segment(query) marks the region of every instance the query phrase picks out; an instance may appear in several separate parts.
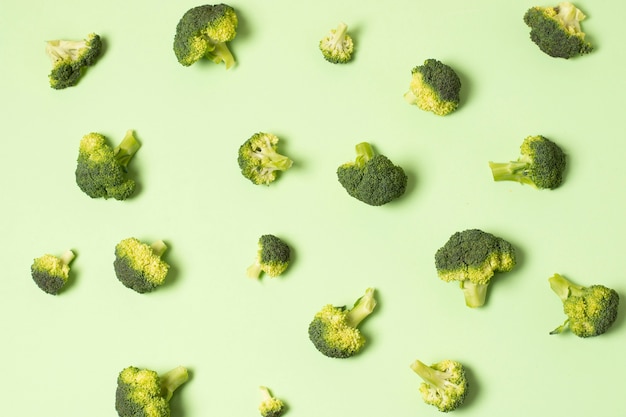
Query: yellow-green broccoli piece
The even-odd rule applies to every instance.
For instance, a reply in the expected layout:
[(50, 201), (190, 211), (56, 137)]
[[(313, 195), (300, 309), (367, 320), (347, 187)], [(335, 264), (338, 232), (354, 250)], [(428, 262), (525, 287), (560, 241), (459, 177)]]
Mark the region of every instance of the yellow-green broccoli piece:
[(254, 263), (247, 268), (247, 273), (248, 277), (258, 279), (262, 272), (273, 278), (282, 274), (287, 268), (290, 262), (291, 252), (290, 247), (281, 239), (271, 234), (261, 235), (258, 241), (257, 255)]
[(329, 33), (320, 41), (319, 48), (324, 58), (329, 62), (336, 64), (343, 64), (349, 62), (352, 58), (354, 50), (354, 43), (352, 37), (347, 34), (348, 26), (344, 23), (340, 23), (336, 29), (331, 29)]
[(463, 404), (467, 396), (468, 390), (468, 382), (464, 366), (459, 362), (451, 360), (444, 360), (430, 366), (426, 365), (417, 359), (410, 365), (411, 369), (421, 377), (424, 382), (420, 385), (419, 390), (425, 403), (437, 407), (440, 412), (449, 412), (454, 410)]
[(278, 172), (287, 170), (292, 166), (293, 162), (290, 158), (284, 155), (280, 154), (277, 150), (279, 139), (276, 135), (270, 133), (260, 132), (254, 134), (241, 145), (238, 152), (238, 162), (242, 175), (256, 185), (268, 185), (276, 180)]
[(261, 397), (261, 401), (258, 408), (260, 413), (262, 417), (278, 417), (284, 414), (286, 410), (286, 406), (284, 402), (280, 399), (274, 397), (268, 388), (264, 386), (260, 386)]
[(57, 295), (67, 283), (69, 279), (70, 267), (70, 263), (75, 257), (74, 251), (68, 250), (60, 257), (54, 255), (46, 254), (34, 260), (31, 266), (31, 274), (34, 281), (40, 289), (49, 294)]
[(151, 292), (158, 287), (164, 284), (166, 278), (169, 270), (169, 265), (161, 258), (167, 248), (166, 244), (161, 240), (156, 241), (150, 245), (142, 242), (135, 238), (131, 237), (121, 241), (116, 245), (115, 250), (114, 270), (119, 281), (127, 287), (139, 293)]
[(417, 66), (412, 69), (412, 76), (408, 91), (404, 94), (404, 98), (409, 104), (416, 105), (422, 110), (432, 112), (437, 115), (442, 116), (448, 115), (456, 110), (460, 103), (460, 98), (461, 82), (456, 72), (449, 66), (435, 59), (426, 59), (423, 65)]
[(52, 62), (53, 67), (49, 75), (49, 82), (51, 87), (55, 89), (62, 89), (76, 85), (85, 72), (87, 67), (94, 65), (101, 54), (103, 47), (101, 37), (95, 33), (91, 33), (83, 40), (59, 40), (61, 39), (47, 41), (45, 50)]

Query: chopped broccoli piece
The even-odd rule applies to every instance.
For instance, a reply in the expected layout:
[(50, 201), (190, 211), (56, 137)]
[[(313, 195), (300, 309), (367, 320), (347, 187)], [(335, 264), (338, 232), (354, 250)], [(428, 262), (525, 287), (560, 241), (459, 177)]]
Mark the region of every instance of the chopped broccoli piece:
[(521, 148), (521, 155), (516, 161), (501, 163), (489, 162), (493, 177), (495, 181), (513, 181), (530, 185), (538, 189), (554, 189), (561, 185), (566, 165), (566, 156), (560, 147), (550, 140), (540, 135), (527, 137), (522, 143)]
[(412, 68), (412, 76), (408, 91), (404, 95), (405, 100), (410, 104), (416, 105), (422, 110), (432, 112), (437, 115), (444, 116), (450, 114), (458, 108), (460, 101), (460, 95), (461, 83), (460, 79), (454, 70), (449, 66), (435, 59), (426, 59), (423, 65)]
[(279, 238), (270, 234), (260, 236), (258, 243), (257, 255), (254, 263), (247, 268), (247, 273), (248, 277), (258, 279), (262, 271), (270, 277), (276, 277), (282, 274), (287, 268), (289, 264), (291, 255), (290, 247)]
[(473, 308), (480, 307), (484, 305), (486, 299), (487, 289), (495, 272), (507, 272), (513, 269), (516, 263), (516, 256), (514, 248), (510, 243), (503, 239), (486, 232), (476, 229), (469, 229), (464, 231), (454, 233), (445, 244), (435, 253), (435, 264), (439, 278), (446, 282), (459, 281), (464, 294), (466, 305)]
[(580, 22), (586, 18), (584, 14), (570, 2), (562, 2), (554, 7), (533, 7), (527, 10), (523, 18), (524, 22), (531, 28), (530, 35), (531, 40), (539, 47), (541, 51), (552, 57), (563, 58), (568, 59), (577, 56), (587, 54), (593, 51), (593, 47), (589, 42), (585, 40), (585, 34), (581, 29)]
[(260, 390), (262, 398), (261, 402), (258, 407), (260, 414), (264, 417), (278, 417), (282, 415), (286, 411), (286, 407), (285, 403), (281, 400), (273, 396), (268, 388), (264, 386), (260, 386)]
[(559, 334), (568, 329), (577, 336), (584, 338), (601, 335), (607, 331), (615, 321), (617, 316), (619, 303), (619, 294), (614, 290), (601, 285), (592, 285), (587, 287), (575, 284), (559, 274), (554, 274), (549, 280), (550, 286), (563, 302), (563, 308), (567, 318), (565, 322), (549, 334)]
[(366, 340), (358, 327), (363, 320), (372, 313), (376, 305), (376, 301), (374, 297), (374, 288), (368, 288), (363, 296), (357, 300), (352, 308), (348, 310), (345, 306), (337, 307), (329, 304), (323, 307), (314, 317), (309, 326), (308, 332), (310, 340), (319, 351), (326, 356), (333, 358), (348, 358), (358, 353), (364, 347)]
[(115, 250), (114, 270), (119, 281), (127, 287), (139, 293), (144, 293), (152, 291), (163, 284), (169, 271), (169, 265), (161, 259), (167, 247), (163, 241), (159, 240), (150, 245), (144, 243), (135, 238), (128, 238), (121, 241), (116, 245)]
[(260, 185), (268, 185), (277, 179), (277, 171), (287, 171), (292, 165), (293, 161), (286, 156), (279, 154), (277, 150), (279, 139), (275, 134), (260, 132), (255, 134), (245, 141), (240, 147), (238, 153), (238, 162), (242, 175), (255, 184)]
[(410, 365), (411, 369), (421, 377), (424, 382), (420, 385), (419, 389), (425, 403), (435, 406), (442, 412), (450, 412), (462, 405), (466, 398), (468, 390), (468, 383), (464, 367), (461, 363), (451, 360), (444, 360), (430, 366), (426, 365), (417, 359)]
[(224, 62), (227, 70), (235, 64), (235, 60), (226, 43), (235, 38), (238, 24), (238, 18), (234, 9), (226, 4), (217, 5), (203, 5), (191, 8), (184, 14), (177, 25), (174, 39), (173, 48), (179, 63), (185, 66), (189, 66), (205, 57), (217, 64)]
[(344, 23), (340, 23), (336, 29), (331, 29), (329, 33), (320, 41), (319, 48), (324, 57), (327, 61), (335, 64), (339, 63), (343, 64), (348, 62), (352, 59), (352, 55), (354, 50), (354, 43), (352, 38), (347, 33), (348, 26)]
[(103, 49), (101, 37), (94, 33), (90, 33), (85, 40), (52, 40), (46, 42), (46, 52), (52, 61), (53, 66), (49, 76), (50, 86), (55, 89), (62, 89), (76, 85), (84, 73), (87, 67), (94, 65), (99, 57)]
[(70, 263), (75, 257), (74, 251), (68, 250), (60, 257), (54, 255), (46, 254), (38, 258), (34, 259), (31, 269), (31, 274), (34, 281), (40, 289), (49, 294), (57, 295), (66, 284), (68, 282), (70, 270)]
[(173, 395), (174, 391), (187, 381), (189, 377), (188, 370), (184, 367), (180, 366), (160, 376), (155, 371), (131, 366), (120, 371), (117, 381), (115, 407), (119, 417), (170, 417), (170, 407), (169, 402)]

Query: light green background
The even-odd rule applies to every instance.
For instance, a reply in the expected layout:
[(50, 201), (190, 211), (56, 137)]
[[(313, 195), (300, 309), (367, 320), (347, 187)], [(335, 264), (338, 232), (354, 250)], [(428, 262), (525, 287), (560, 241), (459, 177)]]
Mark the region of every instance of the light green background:
[[(450, 357), (467, 364), (472, 392), (458, 416), (625, 416), (624, 376), (626, 372), (624, 307), (613, 329), (599, 338), (547, 334), (564, 320), (560, 301), (551, 291), (546, 279), (557, 271), (582, 284), (603, 283), (626, 297), (624, 262), (625, 211), (624, 134), (624, 2), (606, 1), (576, 3), (589, 16), (582, 26), (597, 49), (591, 55), (567, 61), (550, 58), (532, 44), (521, 16), (534, 2), (476, 1), (235, 1), (241, 28), (231, 47), (238, 64), (228, 71), (207, 61), (186, 69), (177, 63), (171, 47), (176, 23), (186, 10), (202, 3), (131, 1), (8, 1), (0, 5), (2, 152), (2, 299), (0, 303), (3, 415), (61, 417), (112, 416), (117, 373), (129, 364), (164, 371), (183, 364), (193, 375), (173, 400), (173, 417), (257, 416), (258, 385), (267, 385), (290, 405), (288, 416), (436, 416), (440, 412), (422, 402), (410, 363), (417, 358), (429, 363)], [(519, 250), (519, 266), (512, 272), (496, 278), (483, 309), (468, 310), (456, 285), (438, 280), (432, 256), (454, 231), (477, 227), (510, 240)], [(117, 142), (132, 128), (143, 145), (132, 162), (141, 188), (132, 201), (91, 200), (73, 182), (78, 143), (82, 135), (95, 130)], [(328, 359), (317, 352), (307, 338), (307, 325), (322, 304), (351, 304), (368, 286), (376, 287), (380, 305), (362, 327), (369, 341), (361, 355), (347, 360)], [(402, 199), (382, 207), (371, 207), (349, 197), (335, 179), (336, 166), (353, 158), (355, 143), (366, 140), (409, 173), (409, 187)], [(516, 159), (523, 137), (541, 133), (563, 146), (570, 162), (564, 185), (555, 191), (539, 191), (516, 183), (493, 183), (487, 161)], [(170, 247), (164, 258), (173, 266), (168, 285), (141, 296), (120, 285), (112, 271), (113, 251), (116, 242), (131, 235), (146, 241), (164, 239)], [(463, 84), (461, 109), (444, 119), (404, 103), (411, 68), (429, 58), (439, 59), (457, 69)], [(97, 32), (106, 40), (106, 52), (76, 87), (56, 92), (48, 86), (49, 61), (43, 50), (45, 39), (83, 37), (90, 32)], [(270, 131), (281, 137), (281, 150), (295, 161), (293, 167), (269, 187), (255, 186), (240, 175), (236, 160), (238, 146), (256, 131)], [(292, 245), (295, 259), (285, 276), (253, 282), (244, 275), (255, 254), (258, 236), (274, 233)], [(56, 298), (40, 291), (30, 278), (30, 262), (44, 253), (60, 254), (68, 248), (76, 250), (70, 287)], [(325, 62), (317, 49), (318, 40), (341, 21), (348, 23), (357, 47), (354, 61), (342, 67)]]

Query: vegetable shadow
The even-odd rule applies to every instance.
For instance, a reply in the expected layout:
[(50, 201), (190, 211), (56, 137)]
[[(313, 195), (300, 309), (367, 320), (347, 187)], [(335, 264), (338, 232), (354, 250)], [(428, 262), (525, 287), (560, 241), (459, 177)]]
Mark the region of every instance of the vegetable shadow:
[(463, 366), (465, 370), (465, 374), (468, 384), (467, 389), (467, 393), (464, 401), (460, 408), (469, 408), (479, 395), (480, 389), (480, 382), (477, 378), (470, 365), (468, 367), (464, 362)]
[(504, 238), (512, 244), (515, 250), (516, 263), (513, 269), (507, 272), (496, 272), (492, 278), (489, 284), (484, 305), (487, 306), (488, 305), (495, 286), (499, 286), (501, 281), (505, 281), (505, 284), (508, 279), (515, 279), (516, 276), (521, 276), (519, 270), (523, 268), (524, 261), (525, 257), (525, 252), (517, 245), (507, 238)]
[(167, 250), (162, 257), (165, 262), (169, 265), (167, 276), (163, 283), (162, 288), (168, 288), (172, 286), (175, 286), (180, 277), (180, 270), (175, 262), (171, 263), (168, 259), (168, 253), (173, 249), (169, 242), (164, 240), (167, 246)]
[[(471, 79), (465, 75), (466, 74), (462, 71), (457, 70), (457, 66), (455, 64), (453, 67), (460, 80), (461, 84), (461, 88), (459, 94), (459, 105), (457, 111), (461, 111), (468, 101), (472, 97), (473, 84)], [(450, 116), (454, 114), (453, 112)]]

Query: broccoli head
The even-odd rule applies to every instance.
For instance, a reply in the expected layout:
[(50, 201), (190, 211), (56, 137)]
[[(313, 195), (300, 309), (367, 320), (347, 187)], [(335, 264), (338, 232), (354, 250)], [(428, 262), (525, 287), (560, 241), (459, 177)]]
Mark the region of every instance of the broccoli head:
[(458, 108), (460, 101), (460, 95), (461, 83), (460, 79), (454, 70), (449, 66), (435, 59), (426, 59), (423, 65), (412, 68), (412, 76), (408, 91), (404, 95), (405, 100), (410, 104), (416, 105), (421, 109), (425, 111), (429, 111), (441, 116), (448, 115)]
[(592, 52), (593, 48), (591, 44), (585, 40), (585, 34), (581, 29), (580, 22), (586, 18), (584, 14), (570, 2), (561, 2), (555, 7), (533, 7), (527, 10), (523, 18), (524, 22), (530, 27), (530, 38), (543, 52), (552, 57), (563, 58), (567, 59)]
[(354, 49), (354, 44), (351, 36), (347, 34), (348, 26), (344, 23), (340, 23), (336, 29), (331, 29), (329, 33), (320, 41), (319, 48), (322, 53), (324, 58), (329, 62), (337, 64), (338, 63), (346, 63), (351, 60)]
[(268, 185), (276, 180), (278, 171), (287, 171), (292, 165), (293, 161), (286, 156), (279, 154), (277, 150), (279, 139), (275, 134), (260, 132), (255, 134), (245, 141), (240, 147), (238, 153), (238, 164), (241, 170), (242, 175), (255, 184), (260, 185)]
[(411, 369), (421, 377), (424, 382), (420, 385), (419, 389), (425, 403), (435, 406), (442, 412), (449, 412), (454, 410), (463, 404), (467, 395), (468, 389), (468, 383), (464, 367), (461, 363), (451, 360), (444, 360), (430, 366), (426, 365), (417, 359), (410, 365)]
[(227, 70), (235, 64), (235, 60), (226, 43), (235, 38), (238, 24), (238, 18), (234, 9), (226, 4), (217, 5), (202, 5), (189, 9), (182, 17), (177, 25), (174, 39), (173, 48), (179, 63), (185, 66), (189, 66), (205, 57), (218, 64), (224, 62)]
[(258, 243), (257, 255), (254, 263), (247, 268), (247, 275), (251, 278), (259, 278), (262, 271), (270, 277), (276, 277), (282, 274), (287, 268), (289, 264), (291, 255), (290, 247), (283, 241), (279, 238), (270, 234), (260, 236)]
[(87, 67), (94, 65), (99, 57), (103, 49), (101, 37), (94, 33), (90, 33), (85, 40), (52, 40), (46, 42), (46, 53), (50, 57), (53, 66), (49, 76), (50, 86), (55, 89), (62, 89), (76, 85), (85, 71)]
[(515, 161), (501, 163), (489, 162), (494, 181), (513, 181), (530, 185), (538, 189), (554, 189), (561, 185), (566, 165), (566, 156), (560, 147), (550, 140), (540, 135), (527, 137), (522, 143), (521, 148), (521, 156)]
[(314, 317), (308, 328), (309, 337), (314, 346), (324, 355), (333, 358), (347, 358), (359, 353), (367, 341), (358, 328), (359, 324), (372, 313), (376, 305), (376, 301), (374, 297), (374, 288), (368, 288), (363, 296), (357, 300), (352, 308), (348, 309), (344, 306), (338, 307), (331, 305), (324, 306)]
[(514, 247), (507, 241), (491, 234), (477, 229), (470, 229), (454, 233), (445, 244), (435, 253), (435, 265), (439, 278), (446, 282), (455, 281), (460, 282), (460, 286), (464, 293), (466, 306), (474, 308), (484, 305), (486, 299), (487, 289), (495, 272), (506, 272), (512, 270), (516, 263), (516, 257)]
[(283, 401), (273, 396), (268, 388), (264, 386), (260, 386), (260, 390), (262, 398), (258, 408), (260, 413), (262, 417), (278, 417), (282, 415), (285, 411), (286, 407)]
[(386, 156), (374, 153), (372, 146), (365, 141), (355, 146), (357, 155), (355, 160), (340, 165), (337, 170), (337, 176), (340, 183), (351, 196), (367, 204), (374, 206), (381, 206), (403, 195), (406, 190), (407, 176), (401, 167), (393, 164)]
[(587, 287), (575, 284), (559, 274), (554, 274), (549, 280), (551, 288), (563, 302), (563, 308), (567, 318), (565, 322), (549, 334), (559, 334), (568, 329), (577, 336), (584, 338), (601, 335), (607, 331), (615, 321), (618, 313), (619, 299), (618, 293), (614, 290), (601, 285), (592, 285)]
[(74, 259), (75, 255), (72, 250), (68, 250), (60, 257), (48, 254), (46, 254), (38, 258), (34, 259), (31, 269), (31, 274), (34, 281), (40, 289), (49, 294), (57, 295), (66, 284), (68, 282), (70, 270), (70, 262)]
[(169, 266), (166, 262), (162, 260), (162, 255), (166, 251), (167, 247), (163, 241), (159, 240), (150, 245), (144, 243), (135, 238), (128, 238), (121, 241), (116, 245), (115, 250), (114, 270), (119, 281), (127, 287), (139, 293), (144, 293), (152, 291), (163, 284), (169, 271)]

